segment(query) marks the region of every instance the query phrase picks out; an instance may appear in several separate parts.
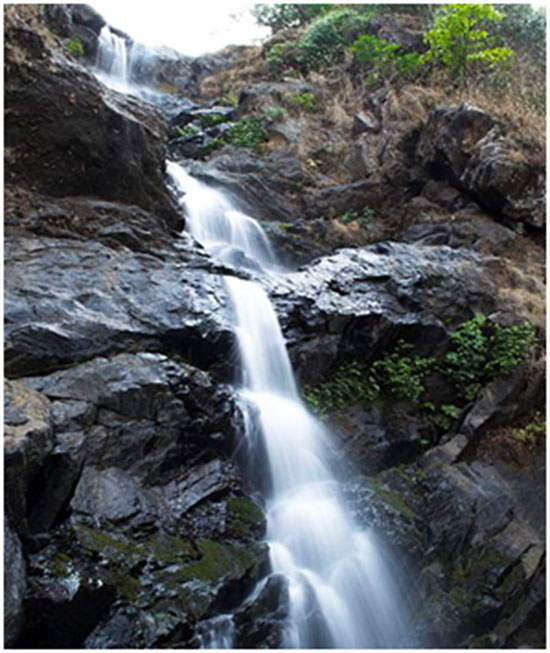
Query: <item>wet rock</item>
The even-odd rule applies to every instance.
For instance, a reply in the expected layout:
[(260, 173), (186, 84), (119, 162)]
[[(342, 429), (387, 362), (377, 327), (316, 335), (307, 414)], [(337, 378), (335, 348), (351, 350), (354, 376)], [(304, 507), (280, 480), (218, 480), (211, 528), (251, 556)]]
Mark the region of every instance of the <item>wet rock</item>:
[(81, 476), (75, 491), (71, 504), (73, 511), (92, 516), (97, 525), (111, 524), (118, 525), (127, 525), (131, 524), (132, 528), (148, 529), (157, 517), (152, 501), (132, 478), (120, 468), (109, 468), (101, 470), (91, 467), (86, 467)]
[(171, 469), (188, 461), (208, 456), (212, 450), (229, 452), (241, 418), (234, 405), (230, 394), (222, 387), (215, 384), (207, 374), (189, 366), (177, 365), (161, 354), (122, 354), (111, 359), (97, 358), (87, 363), (44, 377), (26, 379), (27, 387), (39, 389), (41, 394), (55, 401), (84, 402), (94, 407), (95, 415), (94, 422), (85, 429), (85, 464), (100, 468), (117, 467), (128, 472), (137, 479), (160, 483)]
[[(166, 126), (161, 117), (151, 106), (131, 97), (118, 94), (103, 87), (94, 76), (83, 68), (50, 51), (43, 41), (40, 54), (28, 47), (23, 58), (8, 47), (6, 61), (6, 179), (55, 196), (90, 195), (109, 200), (120, 200), (155, 211), (169, 223), (175, 226), (180, 221), (177, 211), (165, 187), (164, 178)], [(8, 23), (8, 40), (11, 27)], [(60, 119), (64, 129), (59, 129)]]
[[(380, 243), (363, 249), (345, 249), (314, 262), (285, 278), (260, 280), (266, 287), (277, 309), (289, 346), (290, 352), (302, 382), (312, 384), (319, 382), (310, 372), (318, 366), (309, 366), (307, 352), (316, 348), (307, 343), (321, 343), (327, 335), (339, 338), (337, 352), (339, 357), (360, 356), (364, 361), (373, 358), (394, 339), (403, 338), (418, 345), (420, 356), (440, 351), (448, 340), (448, 329), (470, 318), (474, 311), (489, 314), (495, 310), (496, 302), (494, 286), (483, 270), (483, 259), (476, 253), (442, 247), (421, 247), (392, 243)], [(327, 359), (327, 365), (335, 363)]]
[(501, 125), (489, 114), (471, 105), (462, 104), (457, 107), (440, 107), (432, 113), (419, 138), (416, 151), (418, 159), (437, 178), (447, 179), (452, 185), (473, 195), (480, 204), (511, 223), (521, 221), (533, 227), (543, 228), (545, 218), (544, 212), (545, 192), (543, 165), (534, 156), (530, 159), (504, 134)]
[(366, 408), (360, 404), (353, 405), (330, 415), (328, 423), (332, 431), (336, 433), (345, 448), (344, 460), (349, 457), (354, 468), (359, 469), (366, 475), (376, 474), (384, 469), (411, 461), (418, 455), (425, 440), (430, 441), (434, 435), (432, 427), (413, 413), (409, 415), (405, 401), (400, 403), (381, 407), (374, 405)]
[[(225, 315), (226, 293), (220, 278), (185, 265), (190, 239), (184, 236), (162, 255), (129, 252), (123, 248), (114, 250), (98, 242), (53, 238), (38, 239), (17, 232), (6, 236), (6, 284), (5, 294), (6, 338), (6, 371), (9, 376), (36, 374), (94, 357), (132, 349), (170, 350), (206, 368), (218, 361), (223, 368), (233, 335)], [(205, 265), (199, 256), (195, 265)]]
[(278, 219), (286, 222), (291, 217), (300, 213), (298, 208), (301, 204), (304, 184), (308, 183), (309, 175), (302, 170), (297, 160), (283, 152), (275, 152), (263, 158), (245, 148), (226, 146), (211, 157), (205, 165), (194, 164), (191, 168), (191, 172), (208, 183), (220, 186), (229, 191), (243, 206), (244, 210), (258, 219)]
[(288, 615), (288, 580), (283, 574), (276, 574), (268, 577), (260, 591), (255, 593), (254, 598), (247, 601), (237, 612), (235, 616), (235, 622), (237, 631), (235, 646), (239, 648), (280, 648), (283, 643), (283, 633), (285, 621)]
[(13, 646), (19, 636), (24, 622), (23, 601), (27, 583), (24, 557), (20, 541), (17, 535), (11, 528), (5, 517), (4, 522), (4, 631), (5, 645), (9, 647)]
[(497, 378), (486, 386), (465, 418), (459, 431), (472, 440), (471, 447), (475, 445), (489, 428), (504, 424), (509, 424), (528, 415), (533, 414), (538, 407), (543, 405), (545, 393), (545, 369), (543, 361), (536, 365), (525, 363), (516, 369), (509, 377)]

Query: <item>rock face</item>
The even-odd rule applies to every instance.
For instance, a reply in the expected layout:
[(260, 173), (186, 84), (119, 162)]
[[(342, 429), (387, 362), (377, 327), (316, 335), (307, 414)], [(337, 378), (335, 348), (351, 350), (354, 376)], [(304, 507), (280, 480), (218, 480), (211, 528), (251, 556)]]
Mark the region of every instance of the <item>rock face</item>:
[(457, 107), (440, 107), (433, 112), (420, 135), (417, 147), (417, 155), (421, 163), (438, 177), (447, 179), (455, 186), (469, 193), (478, 200), (481, 205), (512, 223), (520, 221), (537, 228), (544, 228), (545, 222), (544, 169), (530, 161), (527, 157), (518, 155), (518, 147), (506, 137), (501, 126), (487, 113), (473, 106), (464, 104)]
[(58, 196), (87, 195), (110, 200), (119, 200), (153, 210), (174, 226), (182, 224), (164, 184), (164, 170), (166, 154), (164, 121), (151, 107), (105, 88), (86, 70), (65, 58), (52, 56), (47, 36), (30, 30), (21, 19), (8, 25), (6, 57), (6, 181)]
[[(66, 51), (69, 39), (81, 38), (89, 64), (104, 20), (86, 5), (13, 5), (6, 9), (5, 446), (5, 645), (23, 648), (197, 648), (214, 644), (213, 633), (233, 633), (234, 648), (280, 648), (289, 607), (289, 587), (284, 577), (270, 574), (263, 500), (254, 482), (265, 475), (260, 453), (249, 461), (242, 443), (245, 419), (233, 386), (237, 362), (223, 275), (244, 273), (215, 261), (185, 232), (163, 174), (169, 131), (222, 109), (228, 119), (271, 107), (292, 92), (325, 92), (317, 82), (261, 82), (254, 73), (235, 113), (218, 98), (202, 105), (200, 94), (210, 75), (232, 75), (239, 48), (194, 59), (163, 51), (141, 59), (135, 75), (154, 86), (147, 102), (106, 89)], [(343, 176), (325, 175), (336, 147), (334, 118), (320, 115), (314, 124), (300, 111), (269, 125), (270, 140), (261, 156), (246, 148), (226, 147), (205, 160), (185, 164), (196, 177), (230, 191), (244, 211), (264, 221), (281, 258), (301, 267), (281, 276), (246, 272), (266, 289), (276, 308), (299, 380), (308, 385), (325, 380), (341, 363), (358, 358), (373, 362), (403, 337), (420, 357), (447, 351), (453, 330), (477, 312), (511, 325), (535, 313), (540, 286), (531, 276), (531, 259), (521, 272), (504, 257), (527, 241), (501, 222), (542, 227), (540, 170), (525, 157), (514, 157), (514, 144), (490, 114), (468, 106), (440, 108), (424, 121), (420, 110), (407, 129), (396, 129), (396, 98), (384, 88), (345, 116), (350, 138), (337, 153)], [(377, 532), (384, 549), (403, 565), (402, 590), (410, 606), (411, 645), (420, 647), (544, 647), (544, 455), (535, 415), (544, 406), (544, 361), (539, 348), (507, 377), (488, 382), (442, 434), (408, 400), (352, 403), (325, 416), (334, 434), (334, 464), (342, 470), (342, 490), (358, 522)], [(372, 31), (410, 50), (419, 48), (419, 34), (391, 19), (374, 20)], [(342, 214), (376, 206), (376, 225), (344, 225)], [(427, 397), (454, 402), (453, 389), (433, 372)], [(303, 166), (298, 145), (311, 136), (312, 124), (320, 127), (311, 144), (314, 166)], [(514, 290), (522, 294), (524, 310), (512, 301)], [(171, 144), (172, 155), (186, 156), (185, 148)]]

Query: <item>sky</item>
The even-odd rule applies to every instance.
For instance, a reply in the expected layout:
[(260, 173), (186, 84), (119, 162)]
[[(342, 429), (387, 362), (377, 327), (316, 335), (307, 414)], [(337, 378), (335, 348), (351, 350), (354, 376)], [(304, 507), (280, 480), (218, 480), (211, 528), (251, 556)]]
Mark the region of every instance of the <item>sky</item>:
[[(196, 56), (208, 52), (214, 52), (229, 44), (242, 45), (254, 44), (270, 34), (269, 29), (257, 25), (249, 12), (254, 3), (241, 0), (155, 0), (147, 2), (112, 0), (92, 0), (90, 4), (105, 18), (110, 25), (122, 30), (138, 41), (147, 45), (165, 45), (187, 55)], [(544, 0), (531, 4), (535, 7), (545, 6)]]
[(89, 3), (101, 14), (110, 25), (125, 32), (137, 41), (149, 45), (165, 45), (187, 55), (196, 56), (208, 52), (214, 52), (229, 44), (242, 45), (253, 44), (269, 34), (269, 30), (257, 25), (249, 11), (254, 3), (235, 0), (216, 2), (212, 0), (194, 0), (178, 1), (156, 0), (152, 2), (115, 2), (111, 0), (93, 0)]

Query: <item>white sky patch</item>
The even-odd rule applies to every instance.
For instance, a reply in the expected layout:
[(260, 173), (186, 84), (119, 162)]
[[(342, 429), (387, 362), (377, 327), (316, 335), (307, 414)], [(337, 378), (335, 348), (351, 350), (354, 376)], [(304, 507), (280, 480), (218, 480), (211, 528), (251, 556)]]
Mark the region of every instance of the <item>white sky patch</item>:
[(110, 0), (92, 0), (91, 6), (102, 15), (110, 25), (123, 31), (137, 41), (152, 46), (164, 45), (185, 54), (195, 56), (209, 52), (214, 52), (229, 44), (246, 45), (257, 43), (271, 33), (269, 29), (258, 26), (250, 13), (250, 9), (254, 3), (235, 0), (228, 0), (222, 3), (203, 0), (172, 2), (164, 0), (143, 3), (139, 2), (114, 2)]

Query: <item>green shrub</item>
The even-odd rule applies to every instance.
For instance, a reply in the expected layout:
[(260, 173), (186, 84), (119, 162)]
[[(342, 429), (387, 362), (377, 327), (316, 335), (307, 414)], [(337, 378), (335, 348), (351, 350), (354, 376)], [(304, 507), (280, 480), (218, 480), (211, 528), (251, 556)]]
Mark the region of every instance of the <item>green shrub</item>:
[(373, 369), (381, 387), (390, 395), (398, 399), (410, 399), (414, 401), (418, 400), (424, 390), (424, 378), (433, 365), (433, 359), (415, 356), (409, 356), (413, 346), (400, 340), (392, 353), (388, 353), (381, 359), (373, 363)]
[(285, 41), (285, 42), (274, 44), (267, 52), (265, 57), (268, 67), (273, 70), (282, 71), (287, 67), (296, 65), (298, 63), (293, 55), (294, 55), (297, 45), (297, 41)]
[(470, 401), (476, 397), (483, 384), (485, 375), (485, 367), (487, 363), (488, 345), (488, 337), (484, 330), (487, 324), (487, 317), (478, 313), (475, 317), (461, 325), (451, 336), (452, 350), (445, 355), (440, 369), (443, 374), (451, 379), (461, 397)]
[(200, 132), (199, 128), (194, 125), (190, 124), (183, 127), (177, 127), (176, 130), (179, 136), (184, 138), (188, 138), (193, 136)]
[(363, 34), (356, 39), (349, 50), (354, 53), (357, 63), (370, 71), (366, 82), (371, 83), (380, 79), (385, 79), (394, 75), (411, 78), (417, 74), (423, 64), (422, 56), (416, 52), (399, 54), (400, 46), (379, 38), (373, 35)]
[(486, 365), (486, 373), (491, 376), (508, 376), (512, 373), (519, 363), (525, 359), (536, 340), (536, 331), (533, 325), (526, 321), (519, 325), (507, 326), (493, 323), (489, 340), (489, 359)]
[(427, 401), (419, 404), (420, 411), (428, 421), (445, 433), (449, 430), (465, 405), (476, 397), (483, 386), (496, 377), (510, 374), (525, 359), (535, 342), (535, 328), (527, 322), (514, 326), (506, 326), (495, 323), (482, 314), (477, 314), (472, 319), (465, 322), (451, 334), (451, 347), (439, 361), (432, 357), (421, 357), (413, 354), (413, 345), (400, 340), (393, 349), (369, 365), (360, 361), (353, 361), (338, 367), (328, 380), (316, 386), (305, 388), (304, 398), (316, 412), (323, 415), (343, 408), (355, 402), (371, 402), (381, 397), (388, 397), (419, 402), (425, 390), (425, 378), (430, 371), (436, 371), (451, 380), (457, 391), (456, 404), (435, 404)]
[(84, 56), (85, 52), (82, 42), (78, 37), (74, 37), (67, 45), (67, 49), (72, 56), (79, 57)]
[(303, 92), (292, 97), (291, 100), (292, 103), (301, 107), (308, 110), (314, 110), (315, 108), (316, 102), (314, 94), (310, 92)]
[(429, 51), (423, 55), (423, 62), (437, 62), (448, 68), (461, 79), (476, 66), (485, 69), (493, 69), (506, 62), (515, 53), (506, 45), (497, 45), (495, 36), (490, 36), (484, 26), (490, 23), (497, 23), (504, 17), (490, 5), (476, 4), (451, 4), (442, 6), (436, 13), (431, 29), (426, 32), (424, 40), (430, 47)]
[(500, 325), (491, 321), (484, 315), (478, 313), (475, 317), (461, 325), (451, 336), (452, 350), (446, 353), (439, 367), (441, 373), (452, 380), (461, 398), (467, 401), (473, 400), (485, 384), (496, 377), (509, 375), (527, 356), (535, 342), (535, 328), (528, 322), (513, 326)]
[(300, 41), (296, 58), (299, 64), (311, 69), (316, 69), (323, 65), (335, 63), (342, 59), (346, 49), (366, 28), (371, 18), (371, 13), (362, 13), (354, 9), (343, 8), (334, 10), (318, 18), (311, 23)]

